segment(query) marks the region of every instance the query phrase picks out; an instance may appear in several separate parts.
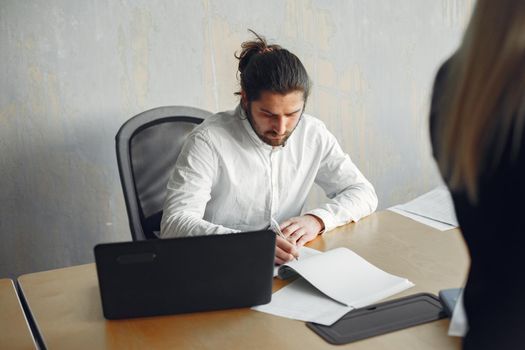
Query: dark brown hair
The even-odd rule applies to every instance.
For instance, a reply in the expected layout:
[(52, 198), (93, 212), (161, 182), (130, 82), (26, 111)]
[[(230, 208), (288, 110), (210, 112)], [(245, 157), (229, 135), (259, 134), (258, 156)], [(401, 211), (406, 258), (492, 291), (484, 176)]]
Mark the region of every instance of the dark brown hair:
[[(245, 93), (247, 102), (258, 100), (262, 91), (268, 91), (282, 94), (286, 94), (295, 91), (303, 91), (305, 103), (310, 92), (311, 83), (305, 68), (299, 59), (292, 53), (278, 45), (274, 44), (269, 45), (264, 37), (261, 36), (252, 30), (248, 30), (256, 36), (255, 40), (243, 42), (241, 46), (242, 50), (239, 54), (234, 56), (239, 60), (238, 70), (240, 75), (241, 90)], [(234, 94), (240, 95), (241, 91)]]

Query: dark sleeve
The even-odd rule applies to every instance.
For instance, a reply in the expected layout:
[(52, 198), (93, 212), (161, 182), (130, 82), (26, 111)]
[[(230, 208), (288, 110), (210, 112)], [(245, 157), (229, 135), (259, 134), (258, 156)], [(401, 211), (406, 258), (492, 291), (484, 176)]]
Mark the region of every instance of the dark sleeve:
[(442, 64), (437, 73), (434, 82), (432, 93), (430, 112), (430, 118), (429, 122), (430, 132), (430, 136), (432, 148), (433, 155), (436, 160), (438, 159), (439, 142), (437, 132), (437, 128), (440, 111), (446, 101), (443, 101), (443, 91), (445, 79), (447, 74), (448, 68), (451, 58), (450, 58)]

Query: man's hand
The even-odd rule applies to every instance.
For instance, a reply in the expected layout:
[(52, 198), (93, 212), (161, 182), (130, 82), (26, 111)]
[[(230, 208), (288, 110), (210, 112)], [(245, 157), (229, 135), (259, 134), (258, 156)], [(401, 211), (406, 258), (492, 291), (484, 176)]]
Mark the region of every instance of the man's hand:
[(276, 238), (276, 246), (275, 259), (275, 263), (279, 265), (283, 264), (299, 256), (298, 253), (297, 246), (289, 241), (277, 235)]
[(306, 243), (316, 238), (319, 233), (324, 229), (324, 224), (321, 219), (313, 215), (308, 214), (303, 216), (295, 217), (291, 218), (283, 222), (280, 226), (281, 230), (289, 242), (295, 243), (297, 247), (301, 247)]

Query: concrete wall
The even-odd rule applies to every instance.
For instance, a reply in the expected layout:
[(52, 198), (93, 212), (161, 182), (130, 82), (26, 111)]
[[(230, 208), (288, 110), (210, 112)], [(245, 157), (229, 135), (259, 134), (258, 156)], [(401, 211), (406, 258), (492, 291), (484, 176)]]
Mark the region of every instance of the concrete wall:
[[(438, 65), (456, 47), (472, 6), (469, 0), (278, 0), (256, 1), (219, 0), (187, 1), (44, 0), (36, 1), (0, 0), (0, 277), (9, 276), (93, 261), (92, 248), (98, 242), (130, 239), (114, 151), (114, 136), (122, 123), (141, 111), (161, 105), (189, 105), (216, 111), (233, 108), (238, 100), (232, 95), (237, 88), (234, 53), (243, 41), (249, 38), (248, 27), (296, 53), (304, 62), (315, 84), (307, 111), (325, 121), (355, 162), (376, 187), (382, 208), (407, 200), (432, 188), (439, 180), (430, 153), (427, 132), (427, 114), (431, 83)], [(319, 193), (313, 192), (311, 204), (318, 200)]]

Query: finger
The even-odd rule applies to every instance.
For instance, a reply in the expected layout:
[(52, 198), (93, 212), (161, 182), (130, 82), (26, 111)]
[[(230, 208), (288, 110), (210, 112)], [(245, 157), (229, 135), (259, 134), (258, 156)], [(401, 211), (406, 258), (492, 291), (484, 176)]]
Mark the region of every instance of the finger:
[(282, 256), (277, 256), (277, 251), (276, 254), (274, 261), (275, 264), (280, 265), (284, 264), (291, 261), (296, 258), (294, 255), (284, 253), (284, 260)]
[(293, 247), (293, 249), (292, 254), (291, 252), (293, 258), (298, 259), (300, 255), (299, 252), (298, 248), (295, 244)]
[(276, 236), (276, 247), (278, 247), (287, 252), (291, 252), (294, 245), (294, 244), (287, 239), (284, 238), (280, 236)]
[(301, 247), (308, 242), (312, 240), (316, 237), (316, 235), (312, 236), (313, 235), (303, 235), (296, 243), (298, 247)]
[(275, 253), (276, 259), (280, 259), (280, 261), (287, 262), (291, 260), (296, 256), (293, 254), (297, 252), (295, 246), (291, 245), (288, 241), (286, 243), (290, 244), (290, 247), (286, 247), (284, 250), (282, 247), (276, 246), (276, 250)]
[(293, 220), (296, 218), (291, 218), (287, 220), (286, 220), (279, 225), (279, 227), (281, 230), (281, 231), (296, 221)]
[(287, 262), (283, 260), (276, 256), (274, 262), (277, 265), (281, 265)]
[(299, 251), (295, 245), (287, 240), (280, 237), (279, 236), (279, 240), (276, 242), (275, 251), (275, 255), (286, 262), (290, 261), (290, 260), (299, 258)]
[(298, 240), (308, 232), (303, 228), (301, 227), (290, 235), (288, 238), (288, 240), (296, 244), (297, 244)]
[(294, 225), (298, 225), (300, 221), (299, 222), (299, 217), (293, 217), (283, 222), (280, 226), (281, 231), (283, 231), (287, 229), (291, 229), (289, 228)]
[[(288, 261), (294, 258), (298, 258), (299, 257), (299, 253), (297, 248), (295, 244), (286, 239), (284, 239), (281, 237), (277, 236), (276, 239), (276, 256), (277, 254), (277, 250), (279, 249), (283, 252), (292, 256), (292, 258), (288, 260), (286, 261)], [(279, 257), (283, 258), (281, 255)]]
[(292, 223), (292, 224), (288, 226), (282, 230), (283, 234), (288, 238), (291, 235), (296, 231), (301, 228), (301, 227), (302, 226), (297, 223)]

